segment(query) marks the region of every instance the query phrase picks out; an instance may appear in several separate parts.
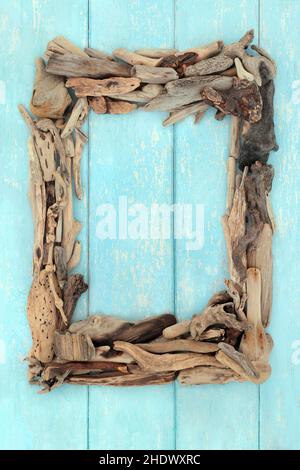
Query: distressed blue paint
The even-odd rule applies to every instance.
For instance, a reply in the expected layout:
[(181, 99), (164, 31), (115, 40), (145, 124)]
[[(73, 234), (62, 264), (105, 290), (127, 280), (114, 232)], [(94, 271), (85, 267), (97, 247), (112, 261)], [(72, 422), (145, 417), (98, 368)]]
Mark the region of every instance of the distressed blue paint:
[[(0, 83), (1, 137), (0, 212), (3, 218), (0, 245), (1, 278), (0, 283), (0, 422), (1, 448), (37, 449), (76, 448), (152, 448), (163, 449), (182, 448), (299, 448), (299, 366), (295, 365), (299, 356), (295, 354), (292, 362), (293, 344), (299, 337), (298, 250), (299, 172), (299, 93), (292, 88), (293, 82), (300, 80), (298, 31), (300, 4), (299, 0), (261, 0), (260, 22), (258, 18), (258, 1), (218, 0), (112, 0), (90, 0), (90, 46), (110, 51), (117, 47), (172, 47), (175, 39), (176, 47), (185, 48), (217, 39), (234, 40), (248, 28), (261, 26), (261, 43), (274, 57), (278, 64), (276, 103), (277, 132), (280, 150), (272, 159), (276, 172), (272, 197), (277, 223), (277, 232), (274, 239), (274, 304), (271, 332), (275, 340), (275, 348), (272, 354), (273, 377), (259, 389), (251, 384), (232, 384), (224, 386), (187, 387), (173, 386), (121, 389), (91, 387), (88, 401), (87, 388), (65, 386), (49, 395), (38, 396), (25, 380), (26, 367), (19, 361), (31, 345), (25, 313), (29, 285), (32, 242), (31, 214), (25, 196), (27, 189), (27, 155), (25, 143), (28, 133), (16, 109), (18, 102), (29, 103), (33, 79), (33, 58), (44, 51), (47, 41), (56, 35), (63, 34), (81, 46), (88, 44), (88, 0), (23, 0), (0, 1), (0, 80), (5, 80), (6, 88)], [(189, 120), (170, 129), (161, 128), (162, 114), (137, 113), (125, 116), (90, 116), (90, 151), (85, 153), (82, 165), (85, 191), (84, 202), (75, 205), (76, 217), (85, 224), (81, 235), (83, 255), (79, 270), (86, 275), (90, 272), (89, 306), (87, 296), (80, 300), (76, 318), (100, 311), (130, 318), (142, 318), (146, 315), (174, 309), (174, 281), (176, 289), (176, 312), (180, 318), (186, 318), (203, 307), (211, 294), (221, 288), (226, 272), (225, 248), (220, 222), (224, 209), (228, 122), (215, 122), (211, 111), (197, 127)], [(205, 211), (205, 239), (202, 251), (187, 252), (183, 242), (127, 241), (102, 241), (96, 238), (97, 206), (104, 202), (116, 204), (120, 195), (128, 196), (128, 203), (172, 202), (203, 203)], [(88, 170), (90, 170), (90, 186), (88, 195)]]

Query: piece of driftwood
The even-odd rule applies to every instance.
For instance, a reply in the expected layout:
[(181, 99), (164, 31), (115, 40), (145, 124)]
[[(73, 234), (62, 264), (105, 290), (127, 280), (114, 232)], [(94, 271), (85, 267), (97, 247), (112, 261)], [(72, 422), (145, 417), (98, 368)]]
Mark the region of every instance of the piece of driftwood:
[(217, 56), (200, 61), (193, 65), (188, 66), (185, 72), (185, 77), (201, 75), (207, 75), (222, 72), (225, 70), (230, 68), (233, 64), (233, 59), (229, 57), (222, 55), (217, 55)]
[(198, 103), (193, 104), (182, 107), (182, 108), (175, 111), (171, 112), (168, 118), (163, 121), (163, 125), (166, 127), (184, 119), (188, 116), (195, 114), (200, 113), (204, 114), (208, 108), (208, 105), (207, 105), (202, 102), (198, 102)]
[[(177, 378), (181, 384), (211, 384), (249, 381), (261, 385), (271, 374), (269, 359), (274, 340), (263, 330), (269, 323), (272, 295), (272, 236), (275, 225), (269, 196), (272, 187), (273, 167), (266, 164), (271, 150), (277, 150), (273, 118), (273, 101), (276, 66), (270, 55), (258, 46), (252, 46), (254, 53), (246, 51), (253, 39), (253, 30), (249, 30), (240, 40), (232, 44), (225, 44), (221, 41), (181, 51), (174, 49), (138, 49), (134, 52), (124, 49), (115, 50), (112, 56), (91, 47), (83, 50), (60, 35), (48, 43), (45, 55), (47, 64), (38, 58), (36, 65), (36, 76), (30, 106), (33, 117), (20, 105), (20, 111), (30, 131), (28, 147), (30, 170), (29, 194), (34, 224), (33, 279), (28, 298), (27, 313), (32, 335), (32, 348), (29, 355), (29, 382), (43, 386), (43, 391), (51, 391), (66, 382), (71, 384), (127, 386), (169, 383)], [(222, 219), (228, 256), (229, 278), (224, 281), (226, 289), (212, 295), (203, 311), (177, 324), (175, 316), (169, 313), (135, 322), (104, 315), (94, 315), (73, 323), (72, 316), (79, 298), (88, 289), (81, 274), (69, 274), (80, 262), (81, 244), (77, 237), (82, 225), (73, 216), (73, 193), (82, 200), (84, 190), (81, 179), (80, 166), (87, 137), (81, 129), (91, 108), (96, 114), (125, 114), (139, 108), (144, 111), (168, 111), (169, 115), (162, 123), (167, 127), (193, 114), (195, 124), (200, 121), (209, 106), (216, 108), (215, 119), (222, 120), (229, 114), (232, 118), (227, 166), (226, 212)]]
[(54, 351), (57, 358), (61, 360), (72, 361), (88, 361), (92, 360), (95, 356), (95, 348), (91, 340), (88, 335), (76, 334), (72, 334), (67, 331), (62, 333), (56, 331), (54, 338)]
[(217, 384), (224, 384), (229, 383), (235, 381), (242, 382), (244, 379), (239, 375), (235, 373), (232, 369), (223, 367), (217, 367), (199, 366), (193, 368), (187, 369), (180, 371), (177, 378), (180, 384), (185, 385)]
[(113, 77), (105, 79), (100, 79), (98, 80), (90, 78), (82, 78), (69, 78), (66, 82), (66, 87), (70, 87), (74, 89), (76, 96), (80, 97), (89, 96), (103, 96), (128, 93), (138, 88), (141, 83), (139, 79), (134, 77), (130, 78), (118, 77)]
[(53, 53), (50, 57), (47, 64), (46, 71), (53, 74), (69, 77), (77, 77), (100, 78), (115, 76), (124, 77), (130, 77), (131, 73), (131, 66), (121, 64), (110, 60), (87, 57), (71, 54), (64, 54), (64, 55)]
[(162, 57), (166, 57), (170, 55), (174, 54), (179, 51), (178, 50), (173, 48), (143, 48), (136, 50), (134, 53), (151, 58), (157, 59), (161, 59)]
[(261, 320), (264, 327), (269, 326), (272, 301), (272, 235), (273, 233), (270, 224), (265, 223), (260, 234), (255, 242), (248, 251), (247, 256), (247, 264), (249, 267), (258, 268), (261, 274)]
[(206, 342), (197, 341), (186, 339), (178, 339), (169, 341), (153, 343), (139, 343), (136, 345), (144, 350), (153, 353), (162, 354), (168, 352), (185, 352), (208, 353), (212, 353), (218, 351), (219, 349), (218, 345)]
[(125, 352), (132, 356), (140, 367), (147, 372), (157, 372), (176, 371), (201, 365), (216, 366), (218, 362), (215, 357), (208, 354), (192, 353), (176, 353), (172, 354), (166, 353), (161, 355), (149, 353), (136, 345), (122, 341), (116, 341), (114, 344), (114, 349)]
[(82, 385), (92, 385), (115, 386), (135, 386), (158, 385), (169, 383), (175, 380), (175, 376), (174, 372), (168, 372), (164, 373), (135, 373), (123, 375), (111, 374), (105, 377), (105, 374), (93, 375), (79, 375), (68, 377), (65, 381), (66, 383)]
[(178, 74), (174, 69), (167, 67), (157, 67), (142, 65), (136, 65), (131, 69), (132, 76), (138, 79), (143, 83), (156, 84), (165, 84), (172, 80), (178, 79)]
[(34, 87), (30, 105), (30, 109), (33, 114), (39, 117), (56, 119), (62, 117), (72, 102), (71, 98), (64, 84), (64, 78), (52, 75), (46, 72), (43, 59), (39, 58), (36, 61), (36, 71)]

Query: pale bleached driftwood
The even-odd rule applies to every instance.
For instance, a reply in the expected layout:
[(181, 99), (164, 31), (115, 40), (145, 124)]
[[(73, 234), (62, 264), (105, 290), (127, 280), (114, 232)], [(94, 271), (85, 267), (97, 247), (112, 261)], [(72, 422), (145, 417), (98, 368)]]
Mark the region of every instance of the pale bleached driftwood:
[[(65, 251), (65, 257), (66, 263), (68, 263), (72, 255), (76, 238), (82, 227), (82, 224), (73, 217), (73, 202), (72, 185), (72, 181), (67, 185), (66, 196), (66, 203), (63, 209), (63, 228), (62, 245)], [(71, 158), (67, 156), (66, 163), (68, 172), (71, 173)]]
[(247, 319), (251, 327), (251, 328), (244, 333), (240, 346), (240, 350), (252, 361), (258, 361), (264, 356), (266, 349), (268, 349), (267, 339), (264, 330), (261, 319), (261, 277), (260, 270), (256, 268), (247, 268)]
[(163, 354), (161, 355), (150, 353), (133, 344), (121, 341), (114, 341), (114, 349), (125, 352), (132, 356), (138, 364), (144, 371), (151, 372), (157, 372), (176, 371), (201, 365), (213, 366), (217, 366), (218, 362), (215, 357), (208, 354), (186, 353)]
[(195, 64), (191, 65), (186, 68), (185, 75), (186, 77), (195, 76), (207, 75), (216, 73), (221, 72), (229, 68), (233, 65), (233, 59), (220, 54), (214, 57), (203, 60), (201, 60)]
[(48, 43), (47, 48), (45, 54), (45, 56), (48, 60), (54, 52), (62, 55), (71, 53), (82, 57), (88, 57), (88, 55), (81, 49), (63, 36), (57, 36), (52, 40)]
[(56, 331), (54, 338), (54, 349), (56, 357), (62, 360), (71, 361), (88, 361), (92, 360), (95, 356), (95, 348), (91, 340), (88, 335), (76, 334), (72, 334), (67, 331), (62, 333)]
[(193, 47), (177, 53), (175, 54), (181, 54), (187, 52), (193, 52), (197, 53), (198, 57), (198, 60), (203, 60), (207, 59), (216, 55), (222, 51), (224, 45), (223, 41), (216, 41), (206, 45), (197, 47)]
[(75, 129), (75, 154), (73, 158), (72, 159), (72, 168), (74, 180), (74, 186), (76, 195), (78, 199), (82, 199), (82, 186), (81, 179), (80, 164), (82, 156), (83, 148), (86, 142), (87, 142), (87, 138), (79, 129)]
[(259, 377), (259, 373), (245, 355), (239, 352), (232, 346), (228, 344), (224, 343), (219, 343), (220, 351), (218, 351), (215, 357), (220, 363), (233, 370), (237, 374), (246, 379), (251, 381), (255, 380)]
[(200, 340), (202, 333), (209, 327), (223, 325), (228, 328), (232, 328), (237, 330), (241, 332), (244, 331), (247, 325), (243, 322), (237, 319), (235, 314), (226, 312), (226, 309), (232, 309), (233, 304), (230, 301), (225, 304), (220, 304), (206, 307), (203, 313), (195, 315), (191, 321), (190, 330), (192, 338), (196, 340)]
[(272, 303), (272, 233), (272, 229), (269, 224), (265, 224), (253, 247), (247, 251), (247, 263), (248, 267), (258, 268), (261, 274), (261, 317), (262, 325), (265, 327), (269, 326)]
[(140, 83), (140, 79), (133, 77), (128, 78), (120, 77), (112, 77), (105, 79), (96, 79), (88, 78), (77, 77), (73, 78), (69, 78), (66, 83), (66, 87), (70, 87), (74, 88), (76, 96), (80, 97), (89, 96), (112, 96), (116, 94), (121, 94), (128, 93), (134, 90), (139, 87)]
[(73, 251), (71, 256), (67, 264), (67, 270), (70, 271), (76, 267), (79, 263), (81, 258), (81, 242), (78, 240), (76, 240), (74, 244)]
[[(114, 96), (116, 99), (136, 103), (146, 103), (161, 93), (163, 89), (163, 86), (159, 84), (145, 84), (140, 90), (136, 90), (129, 93), (123, 94), (118, 94)], [(109, 96), (111, 95), (106, 95)]]
[(207, 105), (202, 102), (198, 102), (198, 103), (193, 104), (182, 107), (181, 109), (175, 110), (171, 112), (170, 113), (169, 117), (167, 118), (163, 121), (163, 125), (166, 127), (184, 119), (188, 116), (195, 114), (200, 112), (200, 113), (204, 114), (208, 108), (208, 105)]
[(159, 61), (159, 59), (150, 58), (146, 56), (138, 54), (127, 49), (123, 48), (118, 48), (120, 49), (115, 49), (113, 52), (113, 56), (131, 65), (138, 65), (149, 66), (154, 67), (158, 65)]
[(151, 353), (162, 354), (172, 352), (184, 352), (207, 353), (212, 353), (218, 351), (219, 349), (218, 345), (214, 343), (204, 342), (187, 339), (176, 339), (178, 340), (173, 340), (161, 342), (145, 343), (139, 343), (136, 345), (144, 350)]
[(29, 137), (28, 142), (28, 148), (30, 172), (30, 178), (29, 197), (31, 204), (34, 226), (34, 235), (33, 258), (33, 275), (36, 276), (41, 271), (44, 252), (44, 240), (46, 216), (46, 194), (45, 187), (38, 157), (33, 141), (33, 137)]
[(52, 75), (46, 72), (43, 59), (39, 58), (36, 61), (36, 70), (35, 81), (33, 89), (33, 92), (30, 104), (30, 109), (33, 114), (39, 117), (56, 119), (62, 117), (72, 102), (71, 98), (64, 84), (64, 78)]
[(43, 269), (37, 274), (33, 280), (31, 288), (29, 293), (27, 305), (27, 314), (32, 336), (32, 348), (30, 354), (32, 356), (41, 362), (46, 363), (52, 360), (54, 353), (53, 345), (55, 332), (58, 324), (58, 316), (56, 312), (56, 307), (49, 280), (49, 274), (47, 270)]
[(132, 69), (132, 76), (138, 78), (141, 82), (145, 83), (154, 84), (165, 84), (170, 81), (178, 79), (178, 75), (176, 71), (172, 68), (168, 67), (157, 67), (141, 65), (135, 65)]
[[(80, 128), (87, 116), (88, 112), (88, 103), (86, 97), (80, 97), (76, 102), (73, 108), (64, 128), (61, 134), (61, 139), (65, 139), (70, 136), (75, 128)], [(66, 153), (71, 157), (75, 155), (75, 148), (72, 156), (72, 150), (68, 152), (70, 149), (70, 139), (66, 140), (65, 141)]]
[(236, 161), (238, 157), (239, 153), (239, 131), (240, 119), (236, 116), (232, 116), (231, 119), (230, 147), (228, 160), (227, 163), (227, 189), (226, 204), (226, 208), (229, 213), (232, 207), (234, 194), (235, 190), (236, 170)]
[(177, 323), (174, 324), (164, 329), (162, 333), (164, 337), (164, 338), (169, 339), (177, 338), (178, 337), (189, 333), (191, 320), (184, 320), (184, 321)]
[(142, 48), (137, 50), (136, 49), (135, 53), (143, 56), (155, 59), (159, 59), (163, 57), (166, 57), (170, 55), (174, 54), (179, 51), (177, 49), (167, 48)]
[(171, 111), (179, 107), (201, 100), (201, 92), (208, 83), (212, 83), (215, 89), (219, 89), (230, 88), (232, 84), (232, 77), (213, 76), (208, 77), (192, 77), (175, 80), (167, 83), (165, 87), (166, 92), (159, 95), (147, 103), (143, 109), (146, 111)]
[(238, 78), (241, 79), (245, 80), (252, 81), (254, 80), (254, 76), (245, 69), (241, 61), (237, 56), (234, 60), (235, 65)]
[[(180, 371), (177, 378), (180, 384), (185, 385), (217, 384), (224, 384), (236, 381), (242, 382), (244, 380), (241, 376), (237, 374), (231, 369), (224, 366), (223, 367), (215, 367), (200, 366)], [(221, 366), (223, 365), (220, 363)]]
[(72, 54), (66, 54), (62, 55), (55, 53), (51, 55), (51, 56), (46, 67), (46, 71), (53, 74), (69, 77), (78, 77), (103, 78), (113, 76), (126, 77), (130, 77), (131, 73), (131, 66), (121, 64), (110, 60), (85, 57)]

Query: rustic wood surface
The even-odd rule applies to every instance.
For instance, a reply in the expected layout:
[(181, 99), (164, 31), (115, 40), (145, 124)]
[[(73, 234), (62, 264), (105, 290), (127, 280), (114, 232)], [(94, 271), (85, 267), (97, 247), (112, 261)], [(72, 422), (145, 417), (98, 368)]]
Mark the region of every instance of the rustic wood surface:
[[(27, 449), (42, 448), (180, 448), (299, 448), (299, 352), (298, 277), (299, 203), (295, 195), (299, 187), (299, 96), (297, 89), (300, 71), (294, 60), (300, 54), (297, 27), (300, 15), (300, 3), (293, 0), (259, 0), (236, 2), (232, 0), (174, 0), (133, 2), (113, 0), (111, 9), (99, 9), (99, 0), (53, 1), (39, 0), (13, 1), (1, 3), (1, 48), (3, 73), (0, 78), (0, 108), (6, 118), (1, 125), (2, 138), (1, 207), (5, 223), (0, 235), (2, 247), (0, 357), (1, 447)], [(261, 386), (247, 383), (220, 386), (182, 387), (176, 384), (140, 389), (120, 389), (65, 386), (54, 393), (37, 397), (34, 389), (24, 381), (25, 366), (20, 360), (31, 341), (24, 312), (29, 288), (32, 233), (30, 208), (25, 197), (28, 173), (25, 140), (27, 132), (16, 109), (18, 103), (30, 98), (34, 75), (33, 58), (42, 54), (49, 39), (62, 34), (80, 46), (110, 51), (124, 45), (132, 50), (137, 47), (168, 47), (182, 50), (220, 38), (230, 42), (253, 26), (264, 45), (279, 65), (275, 99), (279, 152), (270, 158), (276, 172), (272, 197), (277, 227), (274, 237), (274, 288), (271, 332), (276, 344), (271, 359), (273, 373), (270, 381)], [(89, 293), (80, 298), (76, 311), (76, 319), (83, 318), (89, 312), (103, 311), (127, 318), (141, 319), (149, 312), (175, 311), (179, 319), (187, 318), (204, 306), (212, 293), (222, 288), (226, 271), (225, 248), (220, 221), (224, 209), (229, 122), (215, 122), (210, 111), (198, 127), (188, 120), (166, 129), (161, 126), (161, 114), (141, 113), (104, 119), (93, 114), (83, 129), (90, 135), (89, 150), (84, 150), (81, 164), (82, 174), (83, 202), (74, 201), (76, 219), (84, 223), (79, 238), (82, 244), (82, 257), (77, 269), (89, 279)], [(205, 208), (205, 239), (202, 251), (186, 252), (183, 242), (131, 241), (101, 241), (96, 238), (97, 206), (106, 200), (117, 202), (120, 194), (149, 204), (153, 202), (202, 202)], [(125, 425), (115, 429), (116, 419)], [(205, 184), (198, 185), (204, 174)], [(186, 29), (187, 11), (190, 25)]]

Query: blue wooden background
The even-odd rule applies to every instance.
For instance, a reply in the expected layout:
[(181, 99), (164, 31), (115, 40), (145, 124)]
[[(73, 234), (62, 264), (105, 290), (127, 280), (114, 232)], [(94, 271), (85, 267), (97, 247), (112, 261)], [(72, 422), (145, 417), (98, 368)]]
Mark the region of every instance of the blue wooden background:
[[(300, 292), (299, 288), (300, 136), (300, 0), (0, 0), (0, 132), (1, 136), (0, 203), (1, 224), (0, 239), (0, 447), (6, 449), (193, 449), (300, 449)], [(29, 104), (34, 75), (34, 58), (42, 54), (49, 39), (61, 34), (83, 47), (89, 45), (109, 52), (116, 47), (169, 47), (186, 48), (217, 39), (236, 40), (250, 27), (255, 27), (257, 41), (271, 53), (278, 65), (278, 76), (276, 80), (276, 124), (280, 151), (270, 159), (276, 170), (272, 199), (278, 228), (274, 238), (274, 304), (271, 328), (275, 344), (271, 359), (274, 374), (265, 385), (235, 384), (220, 386), (183, 387), (176, 384), (157, 387), (121, 389), (65, 386), (50, 394), (40, 395), (26, 382), (26, 365), (21, 361), (30, 347), (30, 336), (26, 318), (26, 300), (31, 280), (31, 256), (33, 236), (30, 208), (26, 198), (28, 171), (26, 146), (27, 130), (17, 111), (17, 103)], [(209, 296), (222, 286), (226, 271), (225, 249), (220, 219), (224, 211), (226, 163), (229, 121), (216, 122), (210, 112), (197, 127), (189, 119), (166, 130), (161, 126), (162, 114), (137, 112), (127, 116), (91, 116), (86, 127), (90, 139), (82, 164), (85, 193), (83, 202), (76, 205), (76, 216), (85, 224), (80, 236), (84, 248), (80, 269), (89, 281), (89, 293), (81, 300), (76, 314), (78, 318), (97, 312), (111, 313), (125, 317), (142, 318), (147, 314), (175, 311), (179, 318), (187, 318), (204, 306)], [(186, 202), (203, 204), (205, 212), (205, 242), (201, 251), (186, 251), (183, 241), (101, 241), (96, 237), (97, 207), (104, 202), (117, 203), (119, 195), (127, 196), (129, 202), (158, 203)]]

